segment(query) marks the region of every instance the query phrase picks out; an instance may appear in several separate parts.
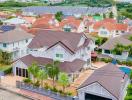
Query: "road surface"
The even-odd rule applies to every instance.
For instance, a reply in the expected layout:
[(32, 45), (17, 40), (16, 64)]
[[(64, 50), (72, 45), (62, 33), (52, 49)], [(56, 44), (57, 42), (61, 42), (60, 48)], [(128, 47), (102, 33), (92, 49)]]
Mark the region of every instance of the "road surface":
[(0, 89), (0, 100), (31, 100), (29, 99), (28, 99), (22, 96), (18, 95), (14, 93), (9, 92), (5, 90)]

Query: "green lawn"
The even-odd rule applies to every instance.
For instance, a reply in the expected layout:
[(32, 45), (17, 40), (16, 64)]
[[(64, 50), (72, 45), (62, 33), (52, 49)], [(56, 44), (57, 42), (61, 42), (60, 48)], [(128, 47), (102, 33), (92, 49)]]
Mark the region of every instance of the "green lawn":
[(4, 71), (12, 67), (10, 66), (12, 65), (4, 65), (0, 64), (0, 71)]

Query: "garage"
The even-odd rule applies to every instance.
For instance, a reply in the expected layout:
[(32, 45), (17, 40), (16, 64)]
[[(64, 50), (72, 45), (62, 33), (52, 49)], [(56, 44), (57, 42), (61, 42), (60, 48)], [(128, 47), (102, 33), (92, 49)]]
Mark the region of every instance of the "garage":
[(85, 94), (85, 100), (113, 100), (111, 99), (99, 96), (86, 93)]
[(23, 69), (18, 67), (16, 67), (16, 75), (19, 76), (24, 77), (28, 77), (28, 73), (27, 69)]

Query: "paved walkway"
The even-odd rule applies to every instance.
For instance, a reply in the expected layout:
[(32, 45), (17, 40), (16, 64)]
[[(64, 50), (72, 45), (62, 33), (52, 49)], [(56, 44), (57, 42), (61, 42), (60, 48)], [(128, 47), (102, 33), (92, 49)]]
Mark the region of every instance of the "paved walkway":
[(93, 70), (86, 70), (82, 72), (81, 72), (79, 76), (71, 85), (72, 86), (78, 88), (90, 75), (95, 71)]

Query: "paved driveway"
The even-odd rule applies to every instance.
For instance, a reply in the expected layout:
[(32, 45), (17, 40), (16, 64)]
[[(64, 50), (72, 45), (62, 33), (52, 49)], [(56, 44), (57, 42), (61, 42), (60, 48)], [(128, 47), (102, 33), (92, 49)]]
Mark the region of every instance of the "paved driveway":
[(0, 89), (0, 100), (31, 100), (29, 99), (28, 99), (22, 96), (18, 95), (14, 93), (9, 92), (5, 90)]

